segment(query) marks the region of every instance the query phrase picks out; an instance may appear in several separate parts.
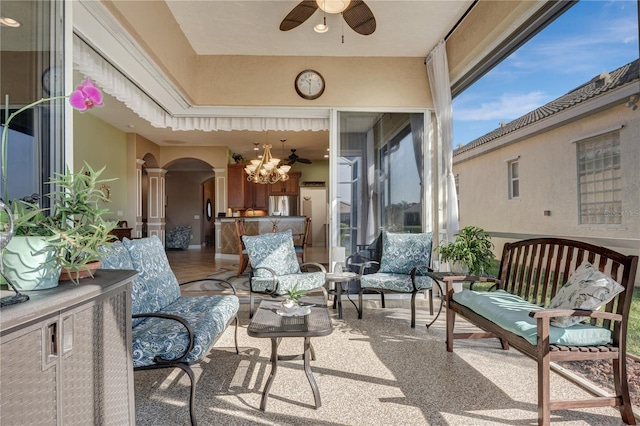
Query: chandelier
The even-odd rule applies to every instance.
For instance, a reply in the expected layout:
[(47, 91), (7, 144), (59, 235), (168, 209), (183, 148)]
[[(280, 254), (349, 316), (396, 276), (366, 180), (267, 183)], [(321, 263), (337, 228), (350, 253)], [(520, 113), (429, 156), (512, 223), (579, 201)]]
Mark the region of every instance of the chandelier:
[(268, 144), (263, 145), (264, 153), (261, 159), (257, 159), (251, 160), (251, 164), (247, 165), (244, 170), (247, 174), (247, 180), (254, 183), (263, 184), (272, 184), (278, 181), (285, 181), (289, 179), (288, 173), (291, 167), (288, 165), (282, 165), (278, 167), (280, 159), (272, 157), (270, 149), (271, 149), (272, 145)]

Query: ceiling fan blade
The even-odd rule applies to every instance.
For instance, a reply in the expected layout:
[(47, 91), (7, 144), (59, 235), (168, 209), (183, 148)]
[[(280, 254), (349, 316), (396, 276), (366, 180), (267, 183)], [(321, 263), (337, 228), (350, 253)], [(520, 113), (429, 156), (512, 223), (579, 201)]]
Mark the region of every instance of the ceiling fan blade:
[(286, 164), (290, 166), (293, 165), (296, 161), (296, 159), (290, 159)]
[(361, 0), (352, 0), (347, 8), (342, 13), (344, 18), (347, 23), (353, 30), (362, 35), (371, 35), (376, 29), (376, 20), (370, 8)]
[(280, 25), (279, 29), (282, 31), (287, 31), (295, 28), (307, 20), (318, 8), (318, 6), (315, 0), (304, 0), (294, 7), (289, 13), (283, 20)]
[(311, 160), (303, 158), (299, 158), (296, 160), (300, 163), (306, 164), (310, 164), (312, 163)]

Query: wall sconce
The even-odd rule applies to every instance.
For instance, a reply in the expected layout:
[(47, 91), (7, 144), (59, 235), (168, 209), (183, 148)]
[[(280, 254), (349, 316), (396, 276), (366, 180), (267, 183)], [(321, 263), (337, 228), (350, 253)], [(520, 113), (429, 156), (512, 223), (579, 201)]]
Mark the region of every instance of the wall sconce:
[(632, 111), (634, 111), (638, 109), (637, 103), (640, 99), (639, 95), (632, 95), (629, 100), (626, 104), (627, 107), (631, 108)]

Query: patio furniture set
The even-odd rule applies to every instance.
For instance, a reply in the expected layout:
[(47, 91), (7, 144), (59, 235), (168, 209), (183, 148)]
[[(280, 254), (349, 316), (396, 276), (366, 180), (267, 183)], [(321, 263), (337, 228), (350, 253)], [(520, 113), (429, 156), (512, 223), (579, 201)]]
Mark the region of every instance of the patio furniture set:
[[(356, 270), (361, 286), (357, 308), (359, 319), (363, 316), (363, 293), (380, 293), (383, 308), (385, 292), (411, 294), (411, 327), (415, 327), (415, 301), (417, 293), (428, 292), (430, 312), (433, 316), (433, 283), (444, 297), (436, 315), (427, 326), (431, 326), (446, 305), (446, 349), (451, 353), (454, 339), (488, 337), (499, 337), (504, 350), (512, 346), (538, 362), (538, 423), (545, 426), (550, 420), (550, 410), (602, 406), (618, 406), (624, 423), (636, 424), (630, 405), (625, 365), (625, 336), (638, 258), (576, 241), (552, 239), (529, 240), (504, 245), (499, 278), (470, 277), (435, 272), (430, 268), (431, 234), (396, 234), (383, 232), (371, 253), (380, 254), (380, 261), (363, 257), (354, 259), (346, 264)], [(191, 379), (190, 413), (192, 424), (196, 424), (194, 408), (195, 384), (190, 365), (200, 360), (232, 321), (235, 321), (236, 353), (238, 299), (235, 295), (183, 297), (159, 240), (153, 237), (145, 239), (117, 242), (104, 252), (103, 267), (110, 269), (135, 269), (138, 273), (132, 288), (134, 370), (158, 368), (181, 368)], [(320, 393), (311, 371), (310, 362), (315, 356), (310, 338), (329, 335), (333, 330), (327, 306), (328, 295), (325, 286), (328, 281), (336, 283), (336, 297), (340, 297), (342, 285), (354, 279), (355, 272), (340, 277), (328, 273), (321, 264), (298, 264), (291, 231), (242, 237), (250, 266), (250, 320), (248, 336), (271, 339), (271, 371), (263, 391), (260, 409), (265, 411), (269, 392), (281, 359), (303, 359), (305, 374), (312, 388), (317, 409), (321, 404)], [(550, 361), (608, 359), (613, 360), (616, 396), (580, 401), (549, 401)], [(284, 297), (291, 288), (322, 292), (322, 298), (307, 299), (312, 305), (301, 316), (291, 316), (281, 310), (279, 301), (263, 300), (254, 315), (254, 293), (274, 297)], [(302, 355), (278, 355), (281, 338), (300, 337), (304, 339)], [(454, 282), (494, 281), (498, 289), (490, 292), (477, 292), (472, 289), (454, 292)], [(456, 314), (487, 332), (483, 333), (453, 333)], [(567, 297), (574, 305), (562, 302), (551, 310), (549, 302), (562, 293), (566, 280), (580, 283)], [(610, 290), (612, 295), (603, 302), (604, 310), (593, 304), (582, 304), (588, 292), (600, 300)], [(558, 324), (560, 315), (578, 324)], [(342, 302), (334, 298), (334, 306)], [(580, 322), (589, 318), (587, 325)], [(583, 267), (591, 268), (585, 274)]]

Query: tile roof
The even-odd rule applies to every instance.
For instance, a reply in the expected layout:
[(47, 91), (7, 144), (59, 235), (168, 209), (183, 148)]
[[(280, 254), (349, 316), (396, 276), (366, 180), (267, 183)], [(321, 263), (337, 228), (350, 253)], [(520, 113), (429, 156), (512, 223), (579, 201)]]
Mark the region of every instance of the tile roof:
[(613, 89), (624, 85), (639, 79), (639, 59), (623, 66), (608, 74), (604, 73), (595, 77), (588, 82), (560, 97), (500, 127), (480, 137), (453, 151), (454, 156), (473, 149), (481, 145), (496, 139), (560, 112), (568, 109), (580, 103), (597, 97)]

